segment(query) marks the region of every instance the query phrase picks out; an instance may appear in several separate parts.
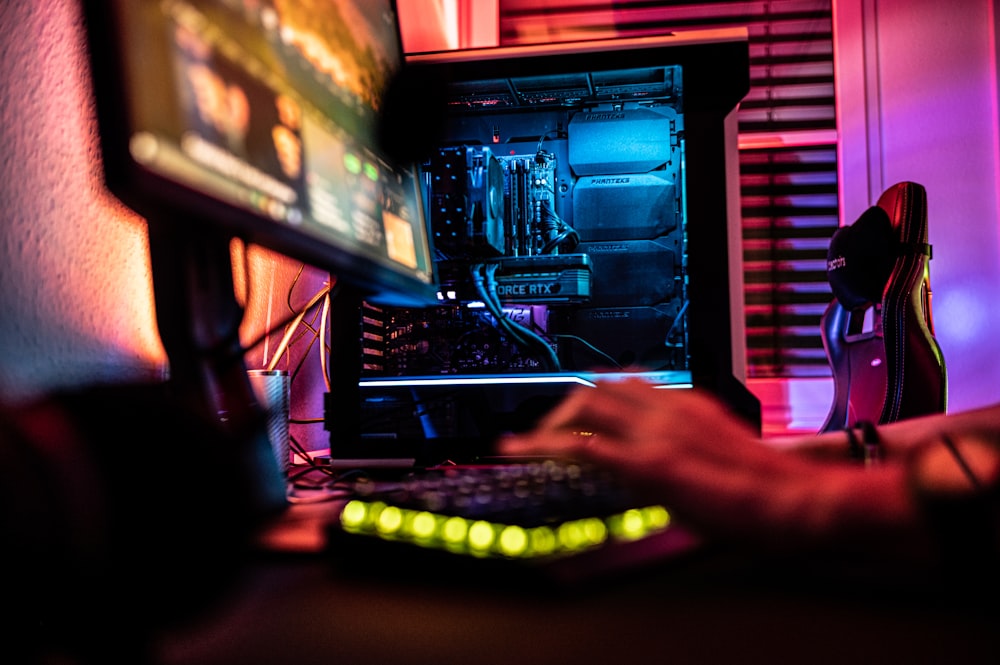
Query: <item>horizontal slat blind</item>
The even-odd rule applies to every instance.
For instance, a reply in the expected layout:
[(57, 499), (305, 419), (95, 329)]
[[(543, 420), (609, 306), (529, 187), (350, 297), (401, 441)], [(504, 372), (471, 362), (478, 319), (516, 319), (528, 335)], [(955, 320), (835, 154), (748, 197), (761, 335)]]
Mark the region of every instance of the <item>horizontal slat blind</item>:
[(748, 371), (751, 377), (809, 377), (830, 375), (819, 332), (820, 316), (832, 297), (825, 275), (825, 255), (829, 240), (838, 223), (836, 140), (831, 0), (780, 0), (691, 2), (656, 2), (645, 0), (500, 0), (500, 44), (534, 43), (656, 34), (674, 30), (745, 26), (750, 37), (751, 89), (738, 110), (747, 318)]
[(838, 223), (835, 145), (741, 150), (740, 161), (744, 248), (748, 365), (754, 377), (795, 377), (830, 376), (829, 369), (819, 332), (819, 319), (832, 297), (825, 270), (827, 245)]

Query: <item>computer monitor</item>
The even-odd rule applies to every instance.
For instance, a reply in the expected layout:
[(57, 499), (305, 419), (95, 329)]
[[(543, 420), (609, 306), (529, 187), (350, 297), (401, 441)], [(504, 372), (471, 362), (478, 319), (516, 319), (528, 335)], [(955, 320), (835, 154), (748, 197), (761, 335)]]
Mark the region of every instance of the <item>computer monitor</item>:
[[(699, 387), (714, 392), (759, 428), (761, 407), (746, 386), (742, 252), (736, 131), (736, 106), (749, 89), (749, 59), (746, 29), (674, 32), (659, 36), (409, 54), (407, 71), (413, 90), (444, 88), (443, 126), (425, 119), (426, 133), (436, 133), (437, 143), (424, 159), (425, 189), (444, 302), (441, 307), (417, 310), (370, 308), (363, 381), (364, 431), (368, 450), (421, 450), (412, 441), (449, 445), (449, 457), (463, 456), (463, 445), (529, 426), (571, 387), (637, 375), (664, 389)], [(414, 94), (411, 109), (428, 103)]]
[(417, 167), (392, 160), (380, 144), (382, 108), (388, 89), (404, 62), (397, 16), (393, 0), (84, 0), (105, 180), (109, 190), (148, 221), (157, 325), (169, 360), (169, 389), (246, 440), (248, 449), (233, 456), (249, 464), (271, 498), (284, 499), (284, 481), (266, 468), (270, 459), (260, 408), (247, 377), (238, 329), (244, 313), (234, 294), (230, 244), (236, 237), (329, 272), (346, 300), (412, 306), (437, 302), (437, 275)]
[(392, 0), (339, 0), (335, 2), (307, 2), (300, 0), (114, 0), (88, 2), (105, 172), (109, 189), (127, 204), (174, 235), (198, 236), (217, 232), (237, 236), (334, 273), (337, 279), (353, 284), (371, 301), (421, 305), (436, 301), (435, 269), (415, 167), (391, 162), (379, 145), (379, 118), (386, 88), (403, 63), (399, 28)]

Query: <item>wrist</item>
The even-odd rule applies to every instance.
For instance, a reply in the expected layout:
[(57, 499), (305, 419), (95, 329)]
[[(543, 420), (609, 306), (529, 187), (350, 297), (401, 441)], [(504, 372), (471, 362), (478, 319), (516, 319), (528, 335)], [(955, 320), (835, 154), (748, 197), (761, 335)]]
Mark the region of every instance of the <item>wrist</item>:
[(859, 421), (854, 425), (844, 429), (847, 439), (848, 458), (863, 464), (867, 467), (875, 466), (881, 462), (883, 455), (881, 438), (875, 425), (869, 421)]

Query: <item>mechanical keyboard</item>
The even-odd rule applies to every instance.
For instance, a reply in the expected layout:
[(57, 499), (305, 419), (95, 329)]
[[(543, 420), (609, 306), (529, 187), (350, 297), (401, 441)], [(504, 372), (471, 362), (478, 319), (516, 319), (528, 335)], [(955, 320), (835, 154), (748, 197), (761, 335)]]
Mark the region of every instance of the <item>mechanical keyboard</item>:
[(353, 497), (344, 504), (332, 534), (337, 548), (353, 548), (358, 542), (377, 543), (410, 546), (413, 551), (436, 552), (452, 560), (495, 560), (540, 566), (577, 559), (595, 560), (595, 553), (650, 540), (656, 535), (659, 543), (669, 542), (669, 549), (688, 549), (695, 541), (671, 522), (671, 515), (664, 506), (643, 504), (608, 471), (570, 462), (548, 460), (531, 462), (433, 467), (411, 472), (396, 481), (357, 481)]

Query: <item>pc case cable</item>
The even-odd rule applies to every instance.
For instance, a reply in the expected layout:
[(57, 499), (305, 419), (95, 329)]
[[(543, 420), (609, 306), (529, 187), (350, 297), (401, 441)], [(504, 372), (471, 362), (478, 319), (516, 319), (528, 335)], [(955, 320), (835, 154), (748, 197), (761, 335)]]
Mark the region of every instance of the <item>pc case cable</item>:
[(497, 325), (508, 332), (518, 342), (524, 346), (536, 350), (540, 358), (550, 371), (559, 371), (560, 364), (554, 352), (548, 342), (536, 333), (505, 316), (503, 312), (501, 303), (496, 291), (495, 273), (499, 266), (495, 264), (476, 264), (471, 267), (471, 275), (476, 289), (487, 308), (497, 321)]

